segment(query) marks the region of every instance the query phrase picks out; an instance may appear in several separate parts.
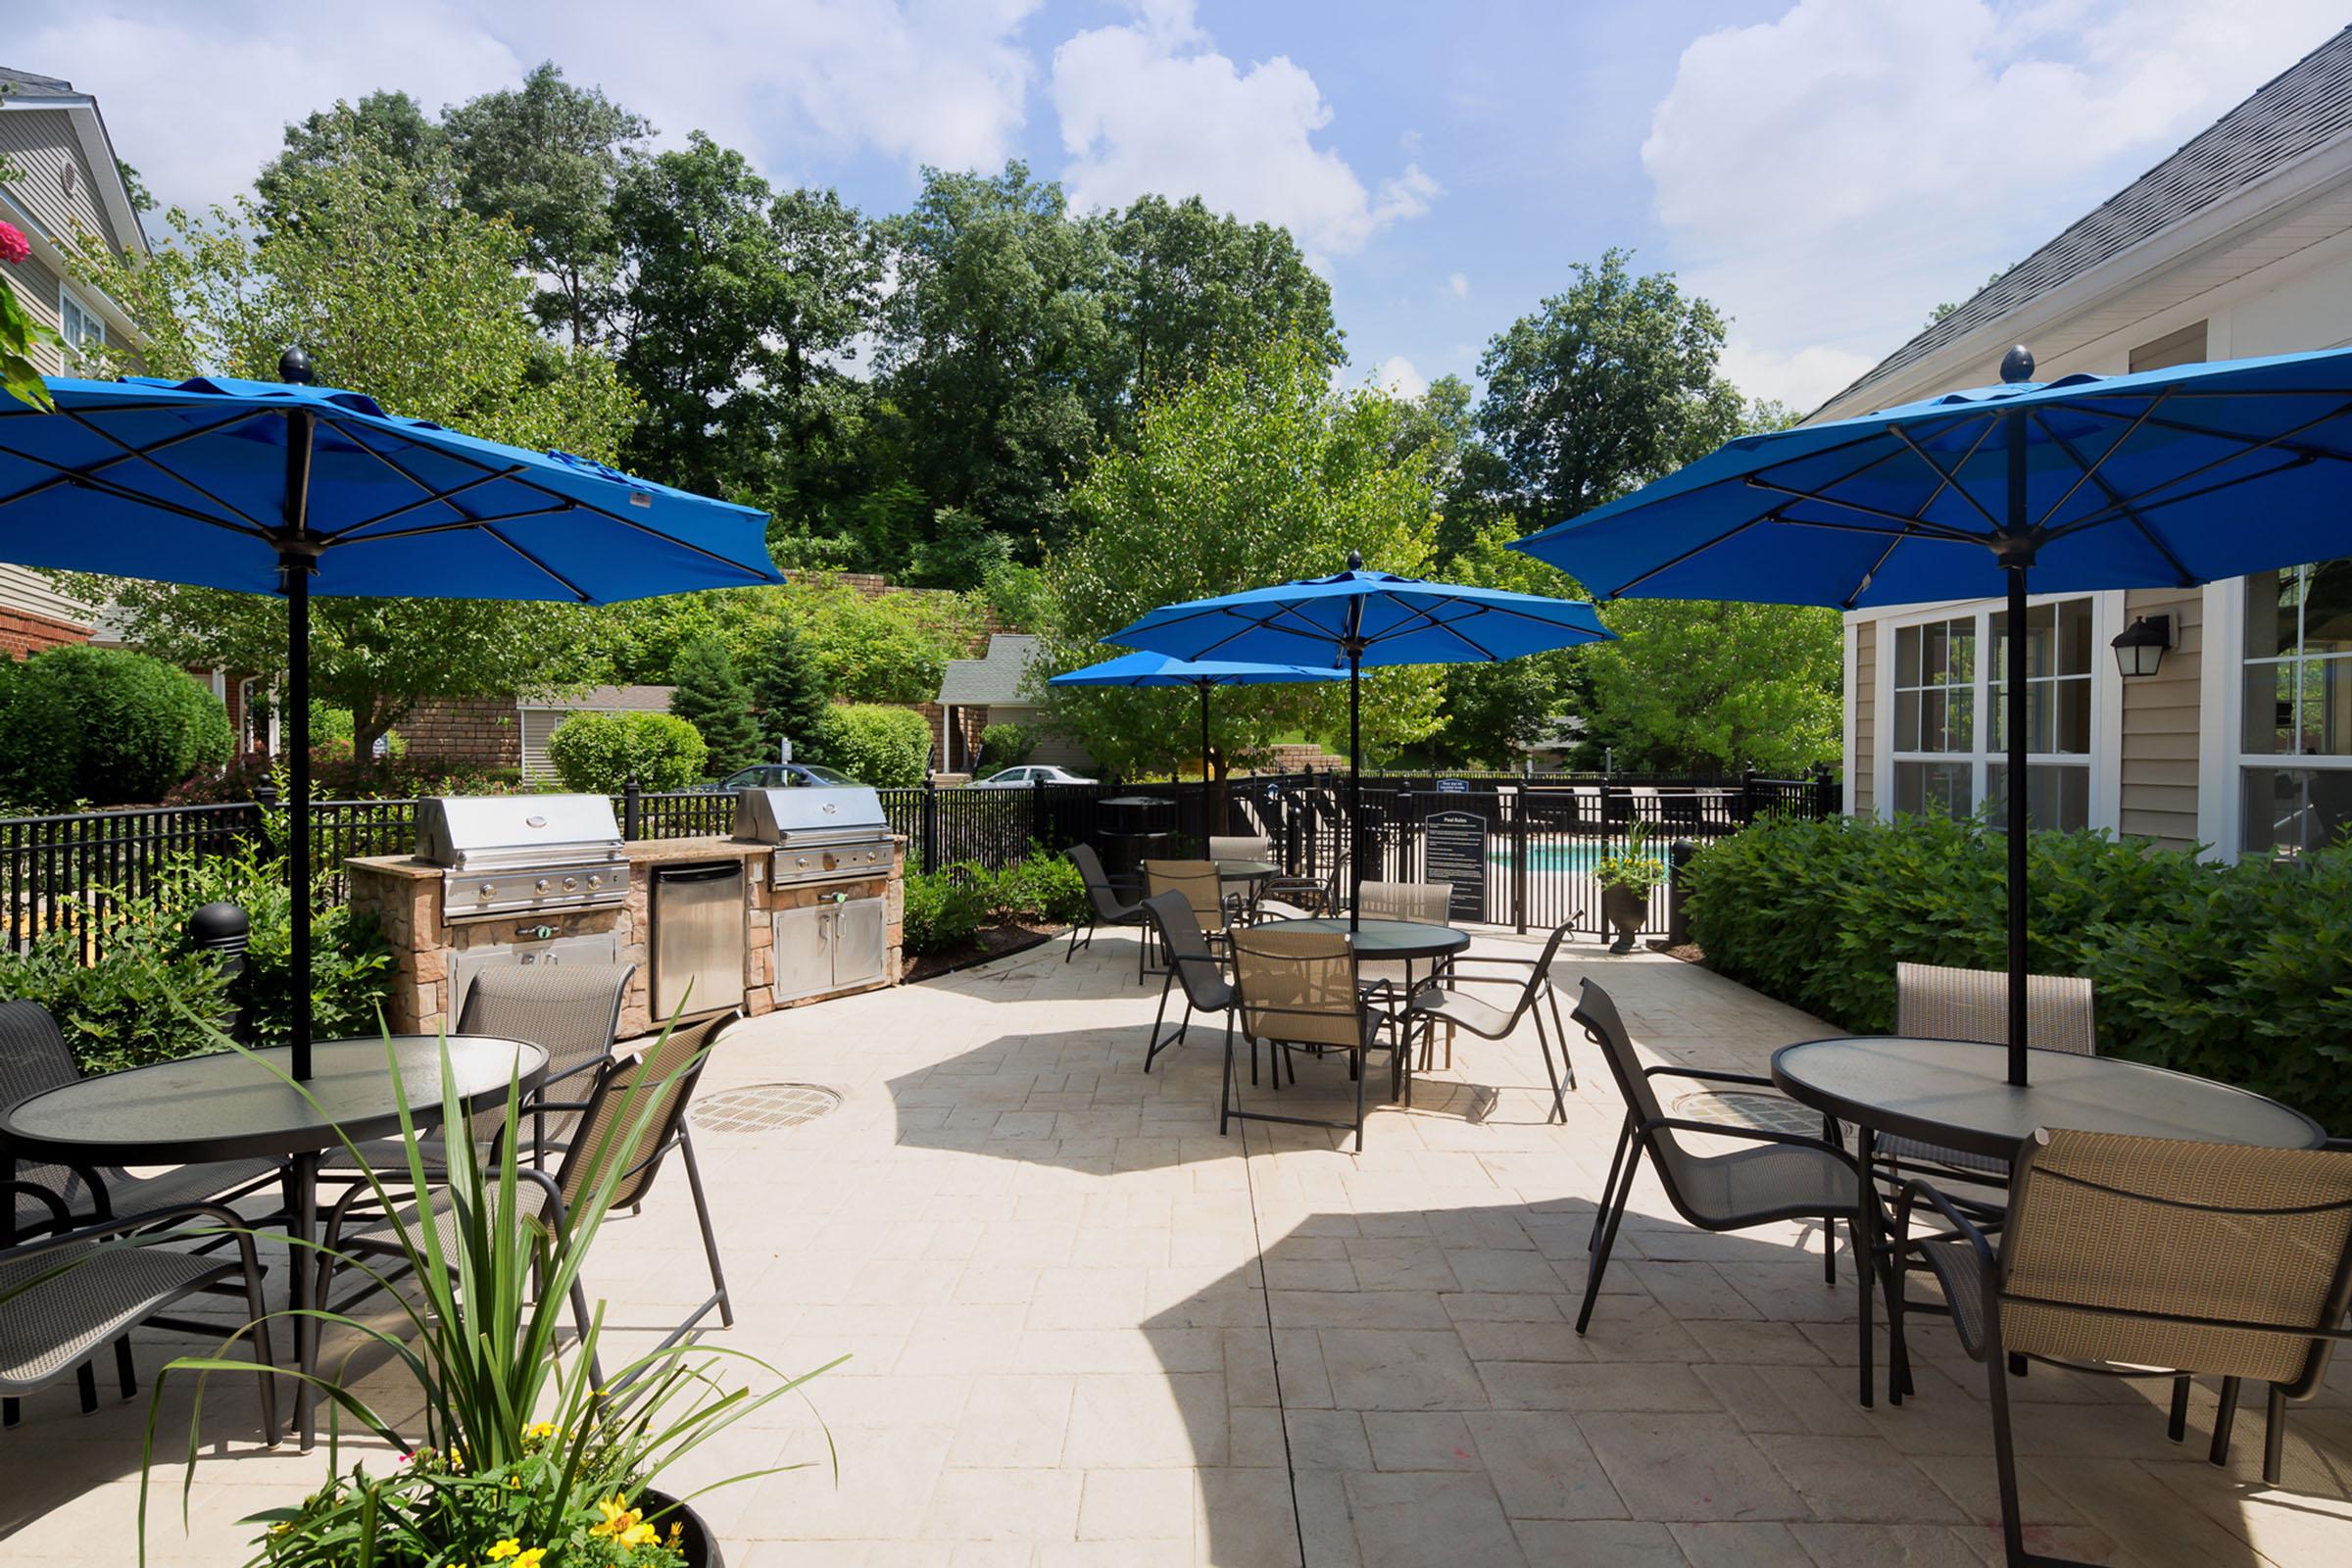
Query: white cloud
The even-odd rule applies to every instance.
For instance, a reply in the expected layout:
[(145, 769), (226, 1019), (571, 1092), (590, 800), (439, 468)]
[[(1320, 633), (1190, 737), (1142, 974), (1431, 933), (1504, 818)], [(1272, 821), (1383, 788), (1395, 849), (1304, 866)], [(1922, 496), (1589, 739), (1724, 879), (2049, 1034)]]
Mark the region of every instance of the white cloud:
[(514, 81), (541, 59), (556, 58), (572, 81), (595, 84), (653, 122), (671, 145), (699, 127), (784, 176), (812, 151), (872, 151), (909, 163), (990, 167), (1010, 153), (1023, 122), (1032, 62), (1016, 36), (1038, 0), (674, 0), (657, 14), (614, 0), (516, 0), (488, 17), (482, 7), (442, 0), (314, 13), (252, 0), (186, 6), (124, 0), (86, 0), (11, 30), (11, 60), (26, 69), (67, 76), (98, 97), (118, 148), (165, 202), (209, 203), (236, 194), (279, 145), (283, 125), (332, 102), (381, 88), (405, 88), (431, 110)]
[(1728, 309), (1753, 391), (1808, 408), (1835, 366), (1869, 364), (1909, 337), (1937, 301), (1962, 297), (2155, 162), (2341, 25), (2335, 0), (2277, 0), (2261, 8), (2216, 7), (2199, 0), (1944, 0), (1928, 6), (1873, 0), (1798, 0), (1777, 22), (1709, 32), (1685, 49), (1673, 86), (1655, 107), (1642, 158), (1687, 282)]
[(1450, 272), (1446, 281), (1446, 291), (1455, 298), (1466, 298), (1470, 291), (1470, 281), (1462, 271)]
[(1379, 365), (1372, 376), (1373, 385), (1406, 399), (1419, 399), (1428, 391), (1428, 382), (1408, 358), (1400, 355), (1391, 357)]
[(1082, 208), (1117, 207), (1145, 193), (1200, 197), (1218, 211), (1289, 226), (1312, 255), (1352, 253), (1387, 226), (1423, 215), (1441, 187), (1413, 162), (1369, 190), (1344, 158), (1314, 139), (1334, 116), (1310, 74), (1284, 56), (1242, 67), (1215, 49), (1195, 23), (1191, 0), (1150, 0), (1131, 24), (1079, 32), (1055, 49), (1049, 87), (1070, 162), (1063, 176), (1074, 204)]

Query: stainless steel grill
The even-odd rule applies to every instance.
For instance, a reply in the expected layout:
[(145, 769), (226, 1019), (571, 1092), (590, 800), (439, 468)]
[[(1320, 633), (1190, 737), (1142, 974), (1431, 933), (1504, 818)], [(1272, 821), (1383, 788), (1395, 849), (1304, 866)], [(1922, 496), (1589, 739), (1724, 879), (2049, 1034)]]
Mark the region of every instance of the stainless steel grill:
[(459, 918), (518, 912), (553, 912), (616, 906), (626, 899), (630, 878), (622, 839), (610, 799), (600, 795), (536, 795), (508, 797), (427, 798), (417, 808), (416, 858), (444, 868), (445, 918)]
[(872, 788), (858, 787), (744, 789), (738, 795), (733, 833), (737, 841), (777, 845), (770, 865), (770, 884), (785, 885), (889, 874), (893, 864), (895, 848), (879, 798)]

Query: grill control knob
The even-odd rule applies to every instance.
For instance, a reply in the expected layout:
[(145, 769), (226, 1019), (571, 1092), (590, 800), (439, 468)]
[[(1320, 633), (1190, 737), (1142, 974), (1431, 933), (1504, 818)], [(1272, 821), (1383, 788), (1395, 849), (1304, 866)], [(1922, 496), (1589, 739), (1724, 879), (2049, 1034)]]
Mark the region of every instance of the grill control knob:
[(564, 889), (567, 892), (576, 891), (578, 884), (574, 877), (565, 877), (563, 882)]
[(493, 897), (496, 892), (496, 884), (491, 882), (485, 882), (479, 885), (478, 893), (480, 897), (486, 898)]
[(591, 873), (587, 879), (588, 886), (592, 889), (602, 886), (602, 875)]
[(808, 867), (810, 863), (809, 858), (806, 856), (802, 856), (797, 858), (796, 863), (798, 867), (803, 868)]
[(550, 888), (550, 883), (548, 879), (543, 878), (537, 880), (534, 885), (535, 891), (542, 893), (548, 892)]

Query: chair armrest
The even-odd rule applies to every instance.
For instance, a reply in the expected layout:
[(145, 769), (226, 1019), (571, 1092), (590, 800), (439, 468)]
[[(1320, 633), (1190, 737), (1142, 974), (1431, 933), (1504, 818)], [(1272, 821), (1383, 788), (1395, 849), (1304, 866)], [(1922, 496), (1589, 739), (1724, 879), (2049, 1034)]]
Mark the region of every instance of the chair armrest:
[(1645, 1067), (1644, 1077), (1678, 1077), (1696, 1081), (1728, 1083), (1750, 1087), (1760, 1087), (1777, 1090), (1778, 1086), (1767, 1076), (1733, 1073), (1717, 1070), (1695, 1069), (1665, 1065)]
[(1913, 1178), (1903, 1184), (1897, 1199), (1895, 1241), (1898, 1259), (1908, 1249), (1911, 1212), (1915, 1201), (1924, 1200), (1951, 1226), (1955, 1234), (1966, 1240), (1977, 1255), (1980, 1266), (1989, 1271), (1996, 1266), (1997, 1259), (1989, 1242), (1980, 1227), (1961, 1212), (1951, 1200), (1927, 1181)]
[(590, 1071), (602, 1065), (609, 1056), (607, 1057), (590, 1057), (557, 1072), (550, 1072), (542, 1079), (538, 1090), (524, 1093), (520, 1102), (525, 1108), (534, 1109), (541, 1108), (544, 1102), (541, 1098), (547, 1089), (584, 1072)]
[[(150, 1210), (40, 1238), (7, 1249), (3, 1254), (13, 1261), (87, 1242), (107, 1240), (153, 1228), (162, 1220), (201, 1216), (220, 1221), (223, 1231), (236, 1237), (248, 1267), (255, 1266), (256, 1258), (250, 1226), (244, 1217), (224, 1205), (192, 1201)], [(11, 1187), (24, 1188), (32, 1184), (9, 1183)]]
[[(36, 1183), (15, 1180), (0, 1183), (0, 1188), (15, 1196), (36, 1199), (48, 1207), (52, 1216), (50, 1225), (60, 1231), (72, 1225), (72, 1209), (61, 1196), (50, 1189)], [(8, 1222), (8, 1244), (13, 1247), (18, 1241), (12, 1201), (12, 1212)]]
[(1682, 1118), (1665, 1117), (1643, 1120), (1636, 1125), (1637, 1132), (1644, 1135), (1661, 1130), (1685, 1132), (1696, 1135), (1725, 1137), (1802, 1148), (1832, 1155), (1861, 1178), (1861, 1172), (1853, 1156), (1842, 1149), (1816, 1138), (1765, 1129)]

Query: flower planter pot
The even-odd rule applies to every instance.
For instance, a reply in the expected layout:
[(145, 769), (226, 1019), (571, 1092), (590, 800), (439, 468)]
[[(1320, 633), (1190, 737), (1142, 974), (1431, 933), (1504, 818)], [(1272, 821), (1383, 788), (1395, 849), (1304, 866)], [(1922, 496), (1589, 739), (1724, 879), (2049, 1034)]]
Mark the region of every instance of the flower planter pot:
[(659, 1514), (657, 1525), (662, 1535), (667, 1536), (669, 1524), (674, 1520), (682, 1524), (680, 1543), (689, 1568), (723, 1568), (723, 1558), (716, 1539), (691, 1505), (679, 1502), (667, 1494), (650, 1488), (641, 1493), (637, 1506), (650, 1519)]
[(1609, 950), (1617, 955), (1632, 952), (1647, 919), (1649, 900), (1647, 894), (1638, 894), (1620, 885), (1603, 886), (1601, 906), (1603, 917), (1619, 934)]

